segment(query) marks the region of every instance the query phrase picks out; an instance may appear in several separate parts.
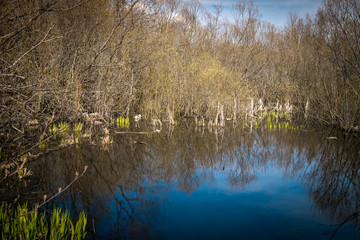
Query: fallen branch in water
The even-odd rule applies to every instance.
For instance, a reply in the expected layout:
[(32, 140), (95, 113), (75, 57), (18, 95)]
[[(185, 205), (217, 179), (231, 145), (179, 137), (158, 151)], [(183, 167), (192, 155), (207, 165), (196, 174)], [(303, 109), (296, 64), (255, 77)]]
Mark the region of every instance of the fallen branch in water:
[(334, 230), (330, 239), (331, 240), (333, 239), (340, 228), (347, 223), (353, 220), (353, 219), (357, 219), (360, 215), (360, 211), (359, 211), (357, 212), (356, 212), (352, 214), (348, 217), (342, 222), (339, 225), (338, 223), (338, 227)]
[(46, 198), (46, 194), (44, 197), (44, 202), (31, 211), (27, 213), (20, 215), (6, 222), (0, 224), (0, 227), (9, 222), (11, 222), (17, 219), (18, 218), (34, 213), (40, 208), (53, 199), (65, 191), (75, 182), (81, 177), (84, 175), (88, 168), (87, 164), (84, 168), (83, 172), (79, 175), (79, 173), (77, 172), (75, 173), (75, 177), (63, 190), (60, 186), (58, 193), (57, 193), (51, 197), (47, 199)]
[(115, 131), (115, 134), (149, 134), (158, 133), (161, 131), (159, 130), (154, 130), (156, 131), (146, 132), (121, 132)]

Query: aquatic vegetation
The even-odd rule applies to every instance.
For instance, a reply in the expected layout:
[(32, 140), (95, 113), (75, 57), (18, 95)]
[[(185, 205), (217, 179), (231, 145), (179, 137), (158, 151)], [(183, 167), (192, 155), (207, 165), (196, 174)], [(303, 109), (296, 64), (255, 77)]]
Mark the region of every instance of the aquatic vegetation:
[(268, 121), (272, 121), (275, 117), (275, 119), (284, 120), (289, 120), (289, 114), (285, 111), (260, 111), (258, 114), (259, 117), (263, 119), (268, 119)]
[(286, 121), (277, 121), (279, 122), (269, 121), (271, 122), (267, 122), (264, 126), (265, 126), (265, 129), (274, 130), (278, 129), (279, 130), (300, 130), (304, 128), (304, 126), (302, 125), (298, 125), (290, 123), (292, 122)]
[[(73, 144), (74, 143), (79, 143), (81, 138), (84, 136), (82, 133), (84, 126), (84, 124), (80, 122), (78, 123), (74, 123), (73, 128), (72, 126), (73, 132), (68, 131), (70, 127), (68, 126), (70, 125), (65, 122), (59, 122), (61, 123), (51, 125), (49, 128), (50, 133), (54, 134), (57, 133), (56, 136), (62, 137), (61, 141), (60, 146), (64, 146)], [(43, 149), (44, 146), (40, 144), (39, 149)]]
[(55, 134), (53, 133), (60, 132), (58, 133), (67, 132), (69, 128), (68, 129), (68, 124), (65, 122), (61, 122), (57, 124), (52, 124), (49, 128), (50, 133)]
[(113, 125), (115, 124), (115, 120), (111, 115), (110, 122), (109, 120), (108, 124)]
[(74, 135), (74, 141), (75, 143), (79, 143), (82, 136), (82, 134), (83, 124), (81, 123), (75, 123), (73, 127), (75, 137)]
[(266, 111), (261, 111), (261, 113), (260, 111), (258, 115), (262, 118), (266, 118), (268, 116), (268, 112)]
[(42, 152), (44, 151), (46, 146), (45, 142), (41, 142), (39, 145), (39, 149), (41, 153)]
[(77, 133), (81, 133), (83, 128), (83, 124), (81, 123), (75, 123), (73, 127), (74, 132)]
[[(76, 222), (74, 228), (74, 224), (70, 217), (69, 211), (63, 211), (59, 208), (54, 208), (49, 219), (46, 217), (46, 213), (43, 214), (36, 211), (32, 212), (28, 211), (27, 203), (13, 207), (9, 211), (4, 203), (0, 207), (0, 221), (1, 229), (0, 231), (2, 239), (84, 239), (86, 236), (86, 229), (87, 219), (84, 212), (79, 213), (79, 218)], [(34, 208), (36, 209), (38, 205)]]
[(49, 128), (50, 133), (54, 133), (58, 131), (58, 129), (56, 124), (52, 124)]
[(254, 126), (255, 124), (255, 128), (262, 126), (264, 126), (266, 130), (267, 129), (272, 130), (299, 130), (303, 128), (305, 126), (301, 125), (297, 125), (289, 121), (289, 114), (285, 111), (276, 111), (278, 112), (272, 111), (262, 111), (258, 113), (259, 118), (253, 121)]
[(60, 122), (59, 127), (60, 131), (64, 132), (68, 131), (68, 124), (65, 122)]
[(116, 118), (116, 126), (119, 128), (129, 128), (130, 126), (130, 124), (129, 117), (123, 118), (125, 117), (120, 117)]

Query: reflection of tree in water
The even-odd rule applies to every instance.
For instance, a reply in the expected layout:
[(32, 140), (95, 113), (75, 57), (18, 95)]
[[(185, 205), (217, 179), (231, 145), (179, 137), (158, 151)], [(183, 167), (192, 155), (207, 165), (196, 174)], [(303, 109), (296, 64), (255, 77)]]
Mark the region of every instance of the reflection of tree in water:
[[(311, 199), (316, 203), (317, 207), (314, 213), (324, 215), (335, 223), (340, 223), (355, 213), (358, 215), (360, 208), (360, 143), (358, 139), (350, 136), (345, 137), (339, 140), (329, 140), (327, 138), (331, 132), (325, 132), (313, 134), (309, 133), (302, 133), (295, 137), (287, 134), (274, 134), (271, 136), (277, 138), (270, 142), (277, 144), (281, 152), (274, 155), (278, 157), (278, 166), (285, 169), (285, 175), (289, 177), (296, 177), (304, 183)], [(359, 218), (355, 216), (352, 220), (352, 224), (359, 225)]]
[[(353, 142), (355, 139), (347, 138), (340, 143), (335, 142), (323, 141), (323, 145), (319, 146), (319, 151), (317, 156), (312, 163), (311, 170), (307, 172), (304, 178), (308, 187), (311, 196), (318, 206), (321, 211), (327, 214), (327, 216), (335, 221), (341, 221), (343, 220), (352, 214), (360, 210), (360, 160), (360, 155), (359, 142)], [(353, 222), (355, 224), (359, 224), (359, 219), (354, 217)]]
[[(202, 183), (213, 183), (215, 172), (222, 172), (227, 175), (228, 183), (232, 188), (244, 188), (260, 174), (272, 167), (285, 170), (284, 177), (300, 178), (307, 187), (310, 196), (323, 212), (335, 221), (339, 221), (359, 208), (359, 172), (359, 149), (350, 149), (360, 145), (347, 141), (329, 142), (324, 135), (306, 132), (272, 131), (258, 129), (251, 132), (240, 128), (236, 129), (227, 128), (223, 131), (206, 131), (194, 132), (193, 128), (179, 125), (172, 132), (152, 135), (114, 136), (114, 143), (107, 152), (96, 146), (81, 146), (54, 153), (45, 162), (48, 166), (39, 183), (49, 190), (66, 185), (73, 177), (73, 173), (82, 169), (84, 165), (88, 165), (89, 169), (85, 176), (76, 183), (63, 203), (77, 212), (84, 207), (89, 214), (91, 227), (93, 217), (95, 223), (106, 225), (113, 233), (107, 236), (130, 237), (141, 233), (144, 238), (149, 233), (151, 225), (168, 193), (175, 187), (189, 193), (195, 192)], [(133, 142), (146, 142), (141, 145)]]
[[(95, 146), (84, 146), (76, 147), (55, 153), (50, 156), (46, 163), (51, 171), (44, 172), (40, 184), (47, 187), (48, 190), (55, 189), (59, 186), (63, 186), (72, 179), (75, 171), (82, 168), (85, 164), (89, 166), (88, 172), (77, 182), (74, 185), (63, 199), (57, 199), (58, 202), (64, 204), (67, 208), (71, 208), (75, 212), (85, 209), (89, 215), (89, 226), (92, 227), (92, 221), (94, 221), (95, 225), (100, 224), (102, 228), (106, 229), (106, 235), (112, 237), (129, 237), (140, 232), (145, 232), (146, 225), (152, 222), (151, 220), (159, 209), (161, 203), (164, 202), (169, 186), (159, 179), (156, 163), (147, 162), (151, 159), (151, 153), (147, 152), (145, 146), (134, 144), (130, 137), (119, 141), (114, 141), (113, 147), (108, 151), (103, 150)], [(101, 235), (101, 232), (96, 232), (97, 236)]]

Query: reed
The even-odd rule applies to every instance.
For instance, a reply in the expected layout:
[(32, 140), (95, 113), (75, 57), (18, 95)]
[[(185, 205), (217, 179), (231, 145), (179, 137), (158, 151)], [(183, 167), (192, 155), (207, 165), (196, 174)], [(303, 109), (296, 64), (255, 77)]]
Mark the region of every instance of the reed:
[(117, 118), (116, 119), (116, 126), (119, 128), (130, 128), (130, 124), (129, 117), (123, 118), (125, 117), (119, 117)]
[(70, 214), (68, 210), (63, 212), (60, 208), (54, 208), (49, 218), (46, 218), (46, 213), (30, 212), (29, 213), (27, 203), (25, 203), (16, 207), (10, 207), (10, 209), (3, 203), (0, 207), (0, 231), (2, 239), (85, 239), (86, 235), (86, 229), (87, 219), (84, 212), (80, 212), (78, 220), (74, 224), (70, 217)]

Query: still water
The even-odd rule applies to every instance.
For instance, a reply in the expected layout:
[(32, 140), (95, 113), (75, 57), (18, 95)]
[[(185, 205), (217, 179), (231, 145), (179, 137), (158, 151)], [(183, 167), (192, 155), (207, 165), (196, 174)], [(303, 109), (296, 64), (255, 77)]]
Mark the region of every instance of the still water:
[[(287, 128), (271, 130), (263, 126), (255, 128), (229, 127), (221, 130), (201, 128), (196, 128), (188, 123), (181, 123), (173, 129), (163, 128), (160, 133), (144, 135), (128, 134), (111, 134), (112, 144), (107, 145), (83, 143), (49, 154), (37, 163), (43, 168), (35, 170), (35, 176), (40, 176), (36, 183), (45, 192), (56, 191), (58, 187), (64, 187), (73, 179), (76, 171), (81, 172), (85, 165), (89, 166), (88, 171), (63, 195), (57, 199), (55, 204), (69, 209), (76, 214), (84, 208), (88, 217), (88, 237), (98, 239), (330, 239), (333, 232), (342, 221), (360, 210), (360, 143), (358, 138), (339, 134), (330, 129), (320, 131), (305, 127), (300, 130), (294, 130)], [(334, 239), (360, 239), (359, 218), (354, 218), (351, 222), (343, 225), (337, 232)], [(331, 136), (339, 139), (327, 139)]]

